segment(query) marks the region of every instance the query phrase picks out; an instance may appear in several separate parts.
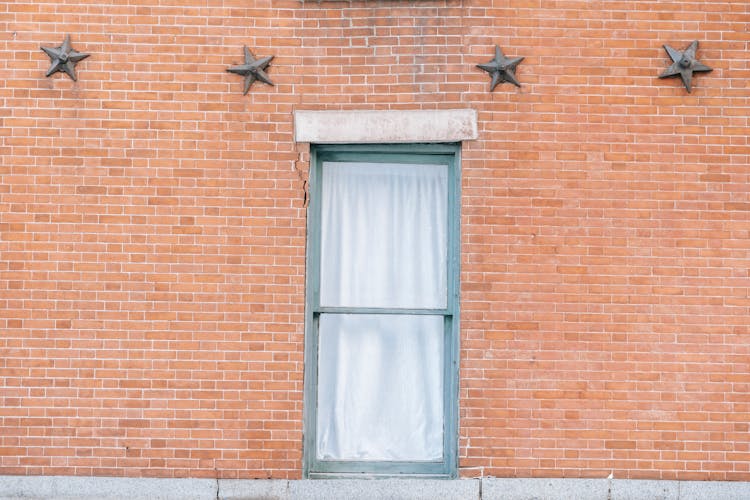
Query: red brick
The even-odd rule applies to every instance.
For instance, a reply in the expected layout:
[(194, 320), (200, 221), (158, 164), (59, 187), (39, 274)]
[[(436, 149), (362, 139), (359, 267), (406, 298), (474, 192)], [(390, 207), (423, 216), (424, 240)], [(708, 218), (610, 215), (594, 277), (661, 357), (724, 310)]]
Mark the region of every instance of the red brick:
[[(431, 1), (387, 6), (359, 1), (332, 4), (286, 0), (249, 5), (211, 0), (199, 7), (138, 0), (127, 4), (65, 13), (51, 3), (4, 2), (4, 22), (19, 36), (4, 46), (12, 70), (4, 81), (0, 169), (0, 344), (4, 365), (1, 386), (11, 391), (0, 406), (0, 474), (299, 478), (301, 474), (304, 280), (308, 146), (292, 143), (293, 110), (475, 108), (479, 117), (479, 139), (462, 144), (460, 461), (462, 475), (565, 477), (615, 477), (645, 479), (749, 480), (746, 379), (739, 367), (748, 354), (747, 271), (750, 267), (747, 94), (742, 9), (736, 2), (660, 3), (605, 2), (595, 9), (575, 0), (540, 6), (538, 1), (480, 0), (469, 7)], [(669, 60), (661, 44), (685, 48), (697, 31), (715, 34), (700, 43), (699, 59), (722, 70), (696, 75), (689, 95), (678, 79), (657, 79)], [(58, 22), (76, 25), (73, 47), (93, 55), (77, 65), (77, 83), (60, 74), (44, 78), (48, 60), (37, 46), (60, 44), (64, 35), (47, 29)], [(269, 71), (275, 87), (257, 83), (243, 96), (240, 78), (224, 70), (241, 62), (243, 44), (260, 56), (274, 55)], [(517, 70), (521, 88), (505, 83), (488, 93), (489, 77), (474, 65), (490, 60), (496, 43), (510, 56), (526, 57)], [(500, 18), (505, 31), (501, 41), (493, 30)], [(101, 34), (104, 20), (113, 33)]]

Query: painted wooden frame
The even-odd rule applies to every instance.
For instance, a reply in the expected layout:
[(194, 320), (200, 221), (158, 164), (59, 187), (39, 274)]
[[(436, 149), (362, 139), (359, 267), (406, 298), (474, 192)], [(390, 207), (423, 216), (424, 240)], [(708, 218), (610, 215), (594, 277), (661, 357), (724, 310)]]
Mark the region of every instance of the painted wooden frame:
[[(311, 195), (308, 210), (307, 232), (305, 338), (304, 428), (303, 476), (310, 478), (320, 478), (381, 476), (451, 478), (457, 478), (459, 325), (460, 221), (460, 143), (444, 144), (384, 144), (362, 145), (311, 145), (310, 188)], [(444, 338), (443, 397), (444, 419), (442, 460), (433, 462), (359, 461), (334, 461), (317, 459), (317, 406), (318, 330), (320, 313), (434, 314), (442, 315), (444, 319)], [(323, 161), (350, 161), (376, 163), (444, 164), (448, 168), (447, 273), (448, 281), (446, 309), (352, 308), (320, 307), (319, 295), (320, 283), (320, 227), (321, 174)]]

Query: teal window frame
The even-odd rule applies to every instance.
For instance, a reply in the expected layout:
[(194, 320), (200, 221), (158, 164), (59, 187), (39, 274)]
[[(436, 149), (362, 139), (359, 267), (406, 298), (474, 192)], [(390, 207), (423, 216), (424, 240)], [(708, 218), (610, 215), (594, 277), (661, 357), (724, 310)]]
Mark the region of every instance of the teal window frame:
[[(420, 144), (311, 145), (309, 178), (310, 194), (307, 223), (305, 338), (304, 421), (303, 474), (305, 478), (335, 478), (380, 476), (389, 477), (424, 477), (448, 479), (457, 477), (458, 419), (460, 229), (460, 143), (432, 143)], [(443, 414), (443, 460), (423, 462), (415, 461), (338, 461), (317, 459), (317, 450), (318, 336), (319, 318), (322, 313), (401, 314), (438, 314), (444, 317)], [(388, 308), (321, 307), (319, 298), (320, 284), (321, 175), (323, 161), (382, 163), (444, 164), (448, 170), (447, 231), (447, 303), (445, 309), (410, 309)]]

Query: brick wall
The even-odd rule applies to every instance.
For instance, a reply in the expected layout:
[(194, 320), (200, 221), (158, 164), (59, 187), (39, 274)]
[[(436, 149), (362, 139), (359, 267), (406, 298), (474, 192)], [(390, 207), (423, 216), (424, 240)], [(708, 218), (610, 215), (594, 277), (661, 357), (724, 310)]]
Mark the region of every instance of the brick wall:
[[(667, 479), (750, 480), (750, 184), (748, 30), (750, 4), (744, 2), (471, 0), (331, 2), (276, 0), (133, 1), (127, 2), (17, 0), (0, 2), (0, 146), (0, 473), (182, 477), (297, 478), (301, 476), (306, 147), (293, 141), (292, 112), (297, 109), (402, 109), (473, 108), (479, 112), (479, 139), (463, 145), (461, 370), (459, 459), (462, 477), (605, 477)], [(700, 60), (715, 70), (696, 75), (689, 95), (678, 80), (656, 78), (670, 64), (662, 43), (681, 49), (698, 38)], [(39, 46), (59, 46), (67, 33), (78, 51), (93, 54), (77, 66), (78, 83), (61, 74), (44, 78), (50, 62)], [(505, 83), (489, 94), (489, 76), (474, 66), (491, 60), (495, 43), (510, 57), (525, 56), (517, 71), (521, 89)], [(241, 78), (224, 70), (242, 62), (243, 44), (259, 56), (275, 55), (268, 72), (276, 86), (256, 82), (244, 97)]]

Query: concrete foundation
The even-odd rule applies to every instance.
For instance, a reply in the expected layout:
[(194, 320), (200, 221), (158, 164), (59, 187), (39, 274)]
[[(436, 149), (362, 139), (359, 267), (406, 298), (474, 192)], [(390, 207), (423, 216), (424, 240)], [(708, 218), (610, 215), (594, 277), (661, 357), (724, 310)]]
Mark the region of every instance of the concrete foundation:
[(278, 480), (155, 479), (147, 478), (74, 477), (51, 476), (0, 476), (0, 500), (34, 499), (41, 500), (243, 500), (347, 500), (351, 499), (378, 500), (557, 500), (562, 499), (583, 500), (750, 500), (750, 482), (672, 481), (600, 479), (553, 479), (495, 478), (448, 480), (408, 479)]

